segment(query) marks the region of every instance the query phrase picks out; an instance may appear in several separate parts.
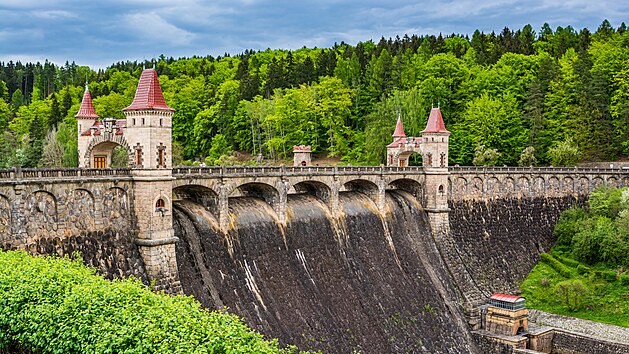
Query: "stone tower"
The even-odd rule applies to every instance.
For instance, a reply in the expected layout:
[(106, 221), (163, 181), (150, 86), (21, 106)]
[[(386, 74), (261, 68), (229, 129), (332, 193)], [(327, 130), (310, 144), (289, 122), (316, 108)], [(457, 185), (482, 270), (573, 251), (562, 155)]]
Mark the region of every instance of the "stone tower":
[(79, 110), (75, 117), (77, 119), (78, 153), (78, 157), (79, 167), (91, 167), (85, 164), (84, 156), (88, 148), (88, 146), (91, 140), (91, 129), (98, 121), (99, 117), (94, 108), (87, 83), (86, 84), (84, 93)]
[(311, 146), (300, 145), (296, 145), (293, 147), (294, 161), (294, 166), (312, 166), (311, 157)]
[(178, 239), (174, 235), (172, 224), (172, 159), (171, 155), (172, 127), (172, 118), (174, 110), (166, 105), (158, 79), (157, 72), (153, 69), (145, 69), (141, 75), (132, 105), (123, 109), (126, 119), (125, 136), (131, 150), (132, 169), (135, 191), (134, 208), (137, 219), (138, 237), (136, 241), (143, 257), (148, 275), (155, 280), (157, 289), (169, 288), (173, 292), (180, 291), (175, 255), (175, 243)]
[(439, 106), (431, 110), (426, 127), (421, 133), (421, 149), (424, 168), (426, 175), (426, 210), (430, 213), (444, 215), (430, 215), (431, 221), (434, 230), (446, 227), (440, 223), (448, 223), (448, 173), (448, 155), (449, 137), (450, 133), (445, 126)]

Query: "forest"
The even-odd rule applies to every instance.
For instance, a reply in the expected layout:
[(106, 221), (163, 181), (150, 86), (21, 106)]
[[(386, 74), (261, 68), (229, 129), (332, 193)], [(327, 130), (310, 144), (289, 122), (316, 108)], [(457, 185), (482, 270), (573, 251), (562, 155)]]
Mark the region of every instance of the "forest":
[[(514, 31), (505, 27), (501, 32), (483, 33), (477, 30), (471, 35), (415, 35), (361, 42), (354, 45), (340, 42), (330, 48), (270, 49), (216, 57), (209, 56), (173, 59), (163, 56), (142, 62), (119, 62), (98, 70), (66, 62), (62, 67), (49, 62), (41, 63), (0, 62), (0, 167), (77, 167), (76, 118), (86, 79), (99, 117), (124, 118), (121, 109), (131, 104), (142, 67), (156, 67), (168, 106), (177, 110), (173, 118), (173, 165), (204, 162), (213, 165), (253, 163), (260, 153), (266, 163), (281, 163), (291, 158), (293, 145), (311, 145), (317, 155), (338, 158), (343, 163), (379, 165), (385, 162), (385, 147), (390, 141), (397, 117), (401, 116), (408, 136), (417, 136), (425, 125), (431, 107), (440, 106), (447, 127), (450, 131), (450, 165), (571, 165), (584, 161), (613, 161), (629, 157), (629, 34), (624, 22), (616, 27), (605, 19), (596, 30), (544, 26), (536, 31), (530, 24)], [(237, 156), (253, 157), (248, 162)]]

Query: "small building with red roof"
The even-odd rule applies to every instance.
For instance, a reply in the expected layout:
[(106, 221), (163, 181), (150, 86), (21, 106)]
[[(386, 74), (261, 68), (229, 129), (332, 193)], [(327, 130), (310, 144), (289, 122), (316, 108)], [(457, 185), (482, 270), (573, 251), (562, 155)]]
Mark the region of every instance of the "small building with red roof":
[(79, 167), (94, 168), (108, 168), (112, 166), (113, 150), (119, 146), (126, 150), (128, 157), (128, 167), (135, 168), (141, 168), (162, 169), (171, 168), (171, 138), (173, 109), (166, 104), (158, 78), (158, 74), (155, 69), (144, 69), (141, 75), (133, 102), (127, 107), (123, 109), (126, 119), (105, 118), (101, 119), (95, 110), (87, 83), (79, 110), (76, 115), (78, 130), (78, 143)]
[(485, 323), (486, 330), (492, 333), (510, 336), (514, 336), (523, 332), (528, 331), (528, 310), (526, 307), (526, 302), (524, 297), (510, 294), (499, 293), (495, 293), (489, 297)]
[(408, 166), (410, 156), (415, 153), (419, 154), (422, 158), (422, 163), (425, 168), (447, 168), (448, 164), (448, 148), (450, 132), (445, 128), (445, 124), (439, 107), (432, 107), (426, 127), (421, 133), (421, 137), (407, 137), (405, 133), (401, 117), (399, 116), (392, 136), (393, 140), (387, 147), (387, 166)]

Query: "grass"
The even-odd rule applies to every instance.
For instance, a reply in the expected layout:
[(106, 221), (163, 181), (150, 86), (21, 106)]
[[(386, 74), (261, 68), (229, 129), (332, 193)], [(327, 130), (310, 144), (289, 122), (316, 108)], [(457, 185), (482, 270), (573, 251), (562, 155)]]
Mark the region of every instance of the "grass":
[[(586, 268), (582, 265), (580, 271), (576, 271), (580, 263), (572, 258), (567, 251), (557, 246), (551, 251), (552, 261), (538, 262), (521, 285), (522, 295), (527, 298), (527, 306), (532, 309), (536, 309), (551, 313), (576, 317), (620, 326), (629, 327), (629, 284), (621, 282), (621, 276), (626, 277), (629, 273), (626, 269), (612, 269), (603, 264), (597, 264)], [(580, 280), (585, 286), (585, 292), (581, 305), (576, 311), (571, 311), (556, 291), (557, 284), (567, 280)], [(558, 267), (555, 261), (564, 266)], [(588, 272), (583, 270), (589, 268)]]

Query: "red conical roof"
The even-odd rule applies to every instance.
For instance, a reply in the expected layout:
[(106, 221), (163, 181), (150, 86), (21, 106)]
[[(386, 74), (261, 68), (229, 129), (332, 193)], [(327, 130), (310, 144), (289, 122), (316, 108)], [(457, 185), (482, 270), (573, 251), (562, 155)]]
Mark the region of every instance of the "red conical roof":
[(395, 130), (392, 136), (394, 138), (404, 137), (406, 136), (404, 130), (401, 118), (399, 116), (398, 118)]
[(426, 127), (421, 133), (450, 133), (445, 127), (441, 112), (440, 113), (440, 108), (432, 108)]
[(131, 105), (123, 109), (123, 111), (136, 110), (157, 109), (175, 111), (166, 105), (159, 81), (157, 73), (155, 69), (145, 69), (141, 75), (135, 95), (134, 100)]
[(86, 86), (80, 107), (78, 112), (75, 116), (75, 118), (80, 118), (97, 119), (100, 117), (96, 113), (94, 108), (89, 90), (86, 83)]

